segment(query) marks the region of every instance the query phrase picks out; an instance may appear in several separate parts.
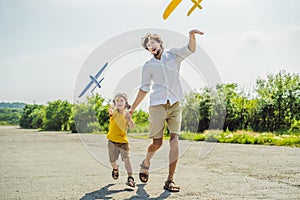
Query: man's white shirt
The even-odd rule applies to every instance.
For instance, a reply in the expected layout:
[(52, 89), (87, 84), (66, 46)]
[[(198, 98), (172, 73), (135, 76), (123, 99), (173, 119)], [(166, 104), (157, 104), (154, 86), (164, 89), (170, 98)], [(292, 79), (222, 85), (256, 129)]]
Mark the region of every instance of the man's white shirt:
[(143, 65), (142, 74), (142, 80), (140, 89), (146, 92), (150, 92), (150, 106), (162, 104), (166, 104), (169, 99), (171, 105), (183, 99), (183, 93), (180, 81), (180, 74), (179, 74), (181, 62), (187, 57), (193, 53), (189, 49), (187, 45), (182, 48), (174, 48), (168, 51), (164, 51), (161, 56), (160, 60), (153, 57)]

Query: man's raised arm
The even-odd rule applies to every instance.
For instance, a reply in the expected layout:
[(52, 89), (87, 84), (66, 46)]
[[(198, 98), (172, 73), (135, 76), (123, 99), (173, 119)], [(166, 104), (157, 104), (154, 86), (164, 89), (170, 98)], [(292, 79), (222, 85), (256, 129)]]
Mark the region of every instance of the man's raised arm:
[(203, 35), (204, 33), (196, 29), (194, 29), (190, 31), (189, 34), (189, 44), (188, 46), (190, 51), (195, 52), (196, 50), (196, 41), (195, 34)]

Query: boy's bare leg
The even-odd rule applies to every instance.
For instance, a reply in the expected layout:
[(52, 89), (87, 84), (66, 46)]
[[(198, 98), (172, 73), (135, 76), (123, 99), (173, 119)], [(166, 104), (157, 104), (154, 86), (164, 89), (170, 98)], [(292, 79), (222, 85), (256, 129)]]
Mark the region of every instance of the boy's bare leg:
[(125, 166), (128, 176), (132, 176), (133, 172), (132, 174), (132, 165), (130, 159), (131, 158), (125, 158), (124, 161)]
[(128, 177), (127, 182), (126, 184), (131, 187), (135, 187), (134, 177), (133, 179), (132, 175), (133, 175), (132, 171), (132, 167), (131, 162), (129, 157), (127, 158), (125, 158), (124, 161), (125, 167), (127, 171)]
[(118, 169), (118, 166), (116, 162), (111, 162), (111, 167), (112, 165), (113, 169)]
[(116, 179), (114, 180), (118, 179), (119, 175), (119, 172), (118, 167), (119, 167), (116, 162), (111, 162), (111, 165), (113, 169), (112, 171), (112, 175), (113, 179)]

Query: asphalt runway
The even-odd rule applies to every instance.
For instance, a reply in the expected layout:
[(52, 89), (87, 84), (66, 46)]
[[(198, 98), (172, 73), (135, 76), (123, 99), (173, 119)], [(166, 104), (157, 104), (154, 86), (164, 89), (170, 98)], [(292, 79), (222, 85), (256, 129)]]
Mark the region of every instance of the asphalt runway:
[(123, 163), (119, 162), (121, 169), (119, 180), (112, 180), (111, 171), (107, 158), (107, 149), (105, 135), (86, 134), (72, 134), (61, 132), (42, 132), (35, 130), (26, 130), (16, 127), (0, 126), (0, 199), (80, 199), (84, 200), (103, 199), (203, 199), (207, 200), (218, 199), (222, 200), (259, 199), (281, 200), (285, 199), (294, 200), (300, 200), (300, 148), (251, 145), (225, 144), (202, 142), (196, 142), (180, 141), (180, 156), (174, 182), (181, 187), (180, 193), (172, 193), (165, 191), (162, 187), (167, 176), (168, 150), (168, 141), (164, 141), (164, 145), (155, 156), (151, 164), (150, 177), (147, 184), (141, 183), (138, 178), (139, 165), (143, 158), (147, 147), (151, 141), (147, 139), (138, 139), (130, 137), (131, 156), (137, 187), (133, 190), (128, 189), (125, 184), (127, 177), (123, 167)]

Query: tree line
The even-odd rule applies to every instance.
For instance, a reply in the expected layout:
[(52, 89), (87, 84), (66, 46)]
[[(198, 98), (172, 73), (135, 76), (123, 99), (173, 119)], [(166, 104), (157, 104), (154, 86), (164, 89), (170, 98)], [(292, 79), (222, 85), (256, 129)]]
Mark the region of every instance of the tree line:
[(24, 108), (26, 104), (17, 102), (12, 103), (4, 102), (0, 102), (0, 125), (17, 125), (19, 124), (19, 120), (22, 114), (23, 108)]
[[(207, 87), (195, 92), (186, 95), (185, 99), (182, 103), (182, 131), (202, 132), (208, 129), (220, 129), (233, 131), (238, 130), (249, 130), (259, 132), (274, 132), (283, 133), (300, 131), (300, 78), (299, 74), (291, 74), (283, 70), (276, 74), (269, 74), (266, 79), (261, 78), (257, 78), (254, 90), (255, 94), (248, 94), (238, 90), (238, 85), (234, 83), (228, 84), (219, 84), (211, 88)], [(108, 112), (109, 100), (102, 97), (98, 94), (88, 97), (85, 102), (71, 104), (66, 101), (57, 100), (44, 105), (33, 105), (27, 104), (24, 109), (19, 121), (20, 127), (25, 128), (36, 128), (46, 130), (58, 130), (76, 132), (107, 132), (109, 121)], [(133, 115), (133, 118), (136, 123), (136, 129), (132, 132), (147, 132), (148, 120), (148, 113), (138, 109)]]
[[(46, 105), (39, 105), (35, 104), (33, 105), (27, 104), (23, 110), (23, 113), (20, 119), (20, 128), (30, 128), (46, 130), (57, 131), (70, 131), (74, 133), (80, 132), (81, 133), (107, 132), (109, 128), (109, 118), (108, 109), (110, 100), (102, 97), (98, 94), (94, 95), (89, 97), (88, 96), (85, 102), (78, 103), (72, 104), (67, 101), (58, 100), (50, 102)], [(141, 127), (144, 127), (148, 125), (148, 114), (142, 110), (134, 111), (133, 119), (136, 123), (137, 130), (141, 130)]]
[[(208, 128), (215, 129), (220, 129), (232, 131), (239, 130), (249, 130), (259, 132), (300, 132), (300, 78), (299, 74), (291, 74), (283, 70), (274, 75), (270, 73), (266, 79), (260, 78), (256, 79), (255, 92), (255, 97), (251, 96), (243, 92), (239, 92), (237, 84), (221, 84), (217, 85), (213, 88), (205, 88), (200, 92), (188, 94), (183, 107), (183, 129), (193, 132), (202, 132)], [(194, 129), (190, 130), (191, 126)]]

